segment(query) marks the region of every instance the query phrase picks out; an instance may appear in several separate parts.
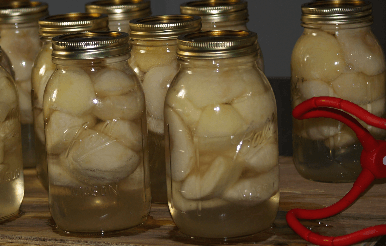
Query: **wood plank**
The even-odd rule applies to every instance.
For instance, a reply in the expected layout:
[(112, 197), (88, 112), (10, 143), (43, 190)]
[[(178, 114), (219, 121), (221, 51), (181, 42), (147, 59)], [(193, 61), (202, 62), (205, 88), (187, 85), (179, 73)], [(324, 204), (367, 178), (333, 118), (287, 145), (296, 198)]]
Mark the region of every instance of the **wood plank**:
[[(280, 208), (275, 221), (271, 228), (248, 237), (224, 240), (195, 239), (181, 233), (173, 222), (166, 205), (152, 204), (151, 212), (147, 220), (143, 225), (113, 234), (103, 235), (80, 235), (66, 234), (57, 230), (49, 213), (47, 193), (43, 188), (36, 177), (36, 171), (32, 169), (25, 170), (25, 196), (21, 208), (21, 212), (18, 216), (0, 224), (0, 245), (14, 246), (23, 245), (150, 245), (213, 245), (220, 244), (243, 245), (280, 245), (301, 246), (310, 245), (293, 232), (286, 222), (285, 217), (287, 211), (296, 207), (311, 209), (320, 208), (334, 203), (346, 194), (353, 184), (335, 184), (321, 183), (305, 180), (296, 171), (291, 157), (279, 157), (281, 176), (280, 181), (281, 193)], [(346, 234), (370, 226), (385, 223), (386, 219), (386, 213), (384, 206), (386, 199), (385, 193), (386, 189), (386, 180), (380, 180), (374, 185), (351, 207), (339, 215), (320, 221), (306, 221), (302, 223), (314, 231), (324, 235), (335, 236)], [(377, 238), (357, 245), (375, 245)]]

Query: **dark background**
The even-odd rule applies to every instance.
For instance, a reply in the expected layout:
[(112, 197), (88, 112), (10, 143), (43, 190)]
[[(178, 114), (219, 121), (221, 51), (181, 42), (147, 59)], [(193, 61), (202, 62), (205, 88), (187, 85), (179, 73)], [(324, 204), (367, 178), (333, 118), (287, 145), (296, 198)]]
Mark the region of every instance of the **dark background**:
[[(248, 29), (257, 33), (264, 58), (265, 64), (265, 73), (270, 81), (276, 97), (278, 110), (279, 142), (279, 149), (280, 155), (292, 156), (292, 123), (290, 101), (290, 59), (292, 50), (303, 29), (300, 25), (301, 11), (301, 4), (311, 1), (301, 0), (270, 0), (268, 1), (248, 0), (249, 20)], [(386, 45), (386, 0), (371, 0), (373, 7), (374, 24), (372, 26), (374, 34), (378, 39), (384, 50)], [(85, 12), (85, 4), (91, 0), (41, 0), (48, 3), (50, 15), (62, 14), (70, 12)], [(151, 0), (151, 7), (153, 15), (176, 14), (180, 13), (179, 8), (180, 4), (188, 0)]]

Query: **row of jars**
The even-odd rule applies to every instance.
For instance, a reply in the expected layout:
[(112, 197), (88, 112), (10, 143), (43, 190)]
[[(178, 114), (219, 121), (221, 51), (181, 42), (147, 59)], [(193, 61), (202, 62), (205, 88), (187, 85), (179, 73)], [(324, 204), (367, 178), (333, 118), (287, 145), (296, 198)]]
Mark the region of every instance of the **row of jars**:
[[(164, 202), (167, 198), (171, 214), (177, 226), (186, 234), (203, 237), (231, 237), (251, 234), (266, 228), (273, 222), (277, 212), (279, 199), (278, 182), (278, 155), (276, 105), (272, 90), (263, 72), (262, 58), (255, 34), (246, 30), (198, 32), (204, 19), (187, 15), (146, 17), (129, 21), (131, 52), (128, 46), (128, 35), (120, 32), (92, 32), (54, 37), (59, 34), (74, 32), (107, 29), (106, 17), (94, 13), (89, 15), (73, 14), (49, 17), (41, 20), (41, 35), (45, 44), (35, 63), (32, 73), (32, 96), (35, 128), (43, 155), (38, 171), (43, 183), (48, 187), (51, 213), (60, 229), (72, 232), (95, 232), (119, 230), (139, 224), (146, 217), (150, 207), (150, 200)], [(371, 5), (365, 1), (350, 7), (341, 8), (328, 2), (319, 2), (302, 5), (304, 33), (295, 46), (291, 62), (293, 106), (311, 97), (325, 95), (341, 97), (359, 104), (371, 112), (381, 116), (384, 112), (384, 60), (383, 53), (369, 27), (372, 22)], [(360, 147), (349, 129), (334, 121), (316, 119), (294, 123), (294, 161), (299, 173), (309, 179), (331, 182), (345, 182), (354, 180), (359, 169), (351, 164), (360, 160), (353, 154)], [(94, 29), (74, 30), (70, 20), (85, 23), (89, 17)], [(374, 134), (384, 138), (384, 132), (365, 125)], [(347, 19), (334, 15), (338, 10), (347, 15)], [(19, 167), (14, 173), (15, 177), (23, 177)], [(235, 29), (245, 29), (246, 19)], [(331, 159), (340, 165), (336, 166), (326, 162)], [(191, 4), (189, 11), (198, 6)], [(322, 15), (315, 19), (315, 13)]]

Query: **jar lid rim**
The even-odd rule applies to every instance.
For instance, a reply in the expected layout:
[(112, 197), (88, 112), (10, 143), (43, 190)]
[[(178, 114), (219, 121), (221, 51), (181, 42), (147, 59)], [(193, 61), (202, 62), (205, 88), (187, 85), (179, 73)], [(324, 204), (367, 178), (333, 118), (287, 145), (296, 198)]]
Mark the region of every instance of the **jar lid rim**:
[(9, 3), (0, 4), (0, 23), (24, 23), (33, 21), (37, 21), (41, 18), (48, 15), (48, 4), (44, 2), (33, 1), (29, 2), (22, 2), (14, 1)]

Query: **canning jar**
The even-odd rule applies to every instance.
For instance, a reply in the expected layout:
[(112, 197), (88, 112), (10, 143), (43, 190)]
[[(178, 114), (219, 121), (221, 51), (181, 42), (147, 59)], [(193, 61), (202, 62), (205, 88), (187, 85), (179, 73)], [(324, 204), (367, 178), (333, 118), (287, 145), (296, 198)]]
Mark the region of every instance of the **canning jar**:
[(175, 223), (182, 232), (191, 236), (214, 238), (238, 237), (255, 233), (269, 227), (276, 217), (279, 203), (279, 182), (277, 116), (276, 102), (269, 82), (256, 63), (257, 49), (256, 43), (257, 37), (256, 33), (245, 31), (229, 31), (199, 32), (178, 37), (178, 58), (181, 66), (167, 93), (165, 101), (165, 137), (168, 190), (168, 201), (170, 212)]
[(137, 74), (142, 85), (145, 94), (147, 111), (148, 137), (150, 164), (150, 171), (152, 198), (152, 202), (159, 203), (167, 203), (165, 159), (164, 126), (164, 102), (167, 90), (178, 69), (176, 48), (177, 50), (177, 37), (180, 35), (200, 30), (201, 26), (200, 18), (186, 15), (166, 15), (162, 16), (154, 16), (131, 20), (130, 25), (131, 30), (130, 37), (132, 47), (131, 56), (129, 61), (131, 66)]
[(150, 208), (150, 187), (148, 173), (148, 153), (146, 139), (145, 99), (141, 86), (134, 72), (128, 64), (129, 52), (129, 41), (127, 32), (85, 32), (83, 33), (62, 35), (53, 38), (53, 62), (57, 66), (46, 86), (43, 103), (49, 183), (49, 205), (52, 216), (59, 229), (67, 232), (92, 233), (101, 233), (120, 230), (135, 226), (143, 222), (146, 218)]
[(38, 177), (46, 189), (48, 189), (47, 162), (45, 146), (44, 124), (43, 113), (43, 98), (44, 90), (49, 78), (55, 70), (55, 66), (52, 61), (52, 38), (59, 35), (87, 31), (108, 31), (108, 19), (107, 15), (83, 13), (66, 13), (68, 14), (49, 16), (39, 20), (40, 34), (42, 42), (42, 47), (35, 60), (32, 70), (32, 76), (31, 80), (32, 84), (32, 102), (34, 118), (35, 143), (36, 157), (37, 161), (36, 166)]
[[(21, 138), (21, 132), (20, 119), (16, 88), (12, 77), (4, 68), (0, 66), (0, 209), (0, 222), (1, 222), (17, 214), (24, 196), (24, 189), (23, 166)], [(0, 52), (0, 56), (4, 55)]]
[(150, 0), (99, 0), (85, 4), (86, 12), (91, 13), (96, 13), (107, 14), (109, 19), (109, 27), (111, 31), (117, 31), (130, 33), (129, 20), (150, 16), (151, 14)]
[[(247, 1), (241, 0), (201, 0), (199, 1), (192, 1), (184, 3), (180, 5), (180, 10), (181, 14), (186, 14), (191, 15), (200, 16), (202, 20), (202, 31), (219, 30), (248, 30), (246, 26), (249, 20)], [(264, 73), (264, 62), (263, 55), (258, 42), (257, 43), (258, 52), (257, 61), (258, 66)]]
[[(383, 51), (371, 30), (371, 25), (373, 21), (371, 13), (372, 7), (369, 1), (361, 1), (332, 3), (328, 1), (318, 1), (302, 5), (302, 25), (305, 30), (294, 46), (291, 61), (291, 85), (292, 107), (296, 106), (303, 101), (312, 97), (323, 96), (330, 96), (345, 99), (357, 104), (368, 111), (380, 117), (385, 117), (385, 61)], [(344, 124), (332, 119), (319, 118), (298, 121), (294, 119), (293, 130), (294, 163), (299, 173), (305, 178), (312, 180), (324, 182), (351, 182), (355, 180), (361, 171), (360, 158), (362, 147), (354, 132)], [(385, 139), (386, 131), (373, 127), (361, 122), (363, 126), (367, 128), (374, 137)]]
[(30, 2), (21, 2), (15, 1), (0, 6), (0, 45), (8, 56), (11, 62), (13, 70), (15, 74), (15, 80), (18, 93), (22, 134), (23, 160), (24, 167), (35, 167), (36, 163), (35, 150), (35, 138), (33, 126), (33, 116), (31, 98), (31, 72), (34, 61), (41, 47), (39, 32), (38, 19), (48, 15), (48, 4), (34, 1)]

